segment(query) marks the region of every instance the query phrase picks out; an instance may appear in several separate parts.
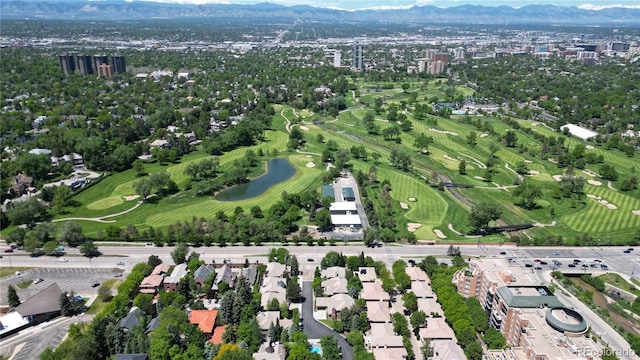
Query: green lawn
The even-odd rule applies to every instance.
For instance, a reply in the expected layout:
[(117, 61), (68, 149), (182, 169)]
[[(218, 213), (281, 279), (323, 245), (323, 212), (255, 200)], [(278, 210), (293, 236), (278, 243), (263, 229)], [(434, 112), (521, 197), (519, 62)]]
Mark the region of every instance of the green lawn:
[(31, 269), (31, 267), (0, 267), (0, 278), (1, 278), (15, 274), (16, 270), (22, 272)]
[[(426, 99), (435, 96), (442, 98), (447, 85), (438, 80), (412, 80), (406, 94), (396, 82), (393, 89), (382, 89), (383, 83), (361, 81), (358, 85), (360, 103), (356, 103), (349, 92), (347, 97), (353, 106), (341, 112), (337, 119), (329, 117), (316, 124), (310, 122), (322, 116), (305, 110), (296, 110), (286, 105), (274, 105), (275, 113), (271, 130), (265, 132), (265, 139), (253, 146), (235, 149), (219, 157), (222, 169), (232, 166), (233, 161), (244, 157), (249, 149), (255, 152), (262, 150), (265, 155), (261, 161), (280, 156), (287, 157), (298, 170), (294, 177), (269, 189), (265, 194), (252, 199), (230, 202), (219, 201), (212, 197), (197, 197), (190, 191), (183, 191), (153, 203), (145, 203), (127, 214), (112, 218), (116, 226), (136, 225), (142, 229), (151, 226), (162, 228), (174, 223), (198, 217), (211, 218), (219, 211), (230, 213), (238, 206), (248, 209), (257, 204), (264, 210), (280, 199), (281, 191), (298, 192), (319, 187), (325, 167), (315, 155), (298, 154), (287, 150), (288, 134), (285, 129), (285, 116), (302, 131), (307, 141), (302, 151), (321, 154), (329, 140), (334, 140), (341, 149), (362, 145), (370, 152), (381, 154), (378, 167), (378, 181), (387, 180), (391, 183), (394, 208), (402, 227), (411, 222), (423, 224), (415, 233), (418, 239), (436, 239), (433, 229), (442, 230), (449, 240), (469, 240), (448, 230), (449, 223), (458, 231), (468, 232), (467, 218), (469, 209), (445, 190), (441, 192), (429, 186), (423, 178), (429, 178), (431, 170), (445, 174), (454, 182), (474, 185), (478, 188), (458, 190), (474, 202), (498, 202), (504, 207), (503, 218), (511, 224), (534, 222), (549, 224), (556, 220), (556, 226), (528, 230), (531, 236), (561, 235), (569, 240), (586, 231), (596, 238), (607, 238), (617, 242), (626, 241), (640, 226), (640, 216), (632, 215), (632, 210), (640, 210), (640, 193), (636, 191), (625, 193), (609, 189), (605, 180), (601, 186), (585, 185), (585, 192), (598, 196), (617, 206), (618, 210), (611, 210), (591, 199), (580, 201), (556, 199), (551, 196), (558, 183), (551, 177), (564, 172), (555, 163), (519, 152), (517, 148), (507, 148), (493, 135), (483, 136), (484, 131), (463, 122), (464, 116), (453, 116), (450, 120), (428, 115), (428, 120), (416, 120), (412, 113), (413, 104), (407, 104), (407, 118), (412, 121), (413, 129), (400, 135), (401, 144), (368, 134), (360, 122), (367, 112), (372, 112), (375, 98), (382, 98), (386, 106), (410, 100), (412, 92), (417, 92), (417, 103), (426, 103)], [(126, 196), (134, 195), (133, 185), (139, 178), (133, 170), (107, 176), (99, 183), (74, 197), (79, 206), (58, 217), (99, 217), (130, 209), (137, 203), (137, 199), (125, 200)], [(519, 162), (526, 161), (529, 168), (540, 173), (527, 178), (543, 190), (543, 197), (537, 201), (539, 208), (526, 210), (514, 204), (513, 189), (502, 190), (477, 178), (485, 175), (481, 165), (487, 162), (492, 142), (499, 144), (498, 157), (492, 181), (503, 186), (511, 186), (516, 175), (512, 170)], [(514, 130), (498, 118), (487, 116), (476, 119), (489, 124), (497, 134), (503, 135), (508, 131), (515, 131), (519, 143), (538, 150), (543, 144), (522, 130), (528, 129), (549, 136), (560, 137), (564, 135), (530, 121), (517, 120), (521, 129)], [(636, 157), (630, 158), (616, 149), (608, 150), (596, 143), (588, 143), (595, 148), (586, 150), (603, 156), (606, 163), (615, 165), (621, 177), (611, 185), (618, 190), (623, 180), (632, 176), (631, 168), (640, 169), (640, 162)], [(190, 163), (211, 157), (200, 148), (173, 164), (145, 164), (147, 173), (166, 171), (182, 190), (189, 181), (183, 172)], [(388, 160), (393, 148), (411, 154), (414, 172), (402, 172), (390, 167)], [(413, 141), (422, 133), (433, 138), (429, 155), (420, 154)], [(84, 221), (83, 228), (90, 236), (108, 224)], [(354, 169), (367, 172), (374, 160), (351, 160)], [(387, 121), (385, 111), (374, 116), (381, 131), (393, 125)], [(465, 139), (472, 131), (478, 135), (476, 146), (469, 145)], [(467, 161), (467, 174), (457, 174), (461, 158)], [(566, 138), (565, 142), (572, 148), (584, 142), (574, 138)], [(473, 93), (470, 89), (458, 86), (457, 91), (465, 95)], [(601, 164), (587, 165), (590, 170), (598, 172)], [(408, 203), (409, 209), (400, 209), (400, 202)], [(316, 139), (320, 133), (325, 140), (321, 143)], [(314, 162), (315, 167), (306, 167), (307, 162)], [(262, 169), (255, 169), (251, 176), (257, 175)], [(415, 197), (417, 202), (408, 202), (408, 197)]]

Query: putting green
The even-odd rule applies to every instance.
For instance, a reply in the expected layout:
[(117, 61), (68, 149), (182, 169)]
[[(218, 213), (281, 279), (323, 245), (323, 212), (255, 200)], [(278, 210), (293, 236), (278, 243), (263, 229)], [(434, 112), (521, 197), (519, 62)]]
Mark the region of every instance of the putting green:
[(124, 202), (124, 200), (119, 196), (113, 196), (105, 198), (96, 201), (86, 206), (88, 209), (95, 210), (102, 210), (110, 208), (118, 205)]

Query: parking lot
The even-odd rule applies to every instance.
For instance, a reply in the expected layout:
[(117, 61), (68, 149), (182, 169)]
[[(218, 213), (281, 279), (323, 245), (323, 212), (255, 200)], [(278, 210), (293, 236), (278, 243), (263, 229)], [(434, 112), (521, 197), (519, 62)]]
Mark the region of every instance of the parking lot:
[[(92, 295), (97, 293), (97, 287), (91, 287), (96, 283), (101, 283), (106, 280), (113, 278), (114, 274), (118, 273), (122, 273), (122, 269), (88, 268), (36, 268), (22, 272), (20, 275), (13, 274), (0, 280), (3, 286), (0, 287), (0, 303), (8, 303), (7, 298), (8, 285), (13, 285), (20, 299), (24, 300), (36, 294), (56, 281), (61, 290), (66, 291), (71, 291), (81, 295)], [(26, 289), (19, 289), (16, 285), (29, 280), (34, 281), (39, 278), (44, 280), (38, 284), (33, 283)]]

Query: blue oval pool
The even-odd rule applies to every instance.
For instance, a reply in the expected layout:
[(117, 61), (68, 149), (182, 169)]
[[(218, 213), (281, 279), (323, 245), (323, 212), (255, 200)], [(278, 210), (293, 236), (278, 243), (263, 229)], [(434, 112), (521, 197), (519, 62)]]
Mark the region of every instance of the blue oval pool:
[(315, 346), (315, 345), (310, 348), (310, 353), (316, 353), (320, 355), (322, 355), (322, 350), (319, 346)]

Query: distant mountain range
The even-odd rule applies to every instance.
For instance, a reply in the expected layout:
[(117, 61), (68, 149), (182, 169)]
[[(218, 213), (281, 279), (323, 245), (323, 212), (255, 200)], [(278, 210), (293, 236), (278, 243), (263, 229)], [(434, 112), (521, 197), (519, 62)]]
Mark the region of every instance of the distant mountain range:
[(467, 5), (445, 8), (430, 6), (416, 6), (406, 9), (384, 10), (367, 10), (347, 11), (307, 6), (285, 6), (269, 3), (263, 3), (252, 5), (226, 4), (207, 4), (203, 5), (164, 3), (141, 1), (36, 1), (2, 0), (0, 4), (0, 19), (66, 19), (89, 20), (135, 20), (165, 18), (173, 19), (182, 18), (214, 18), (230, 20), (239, 19), (301, 20), (327, 22), (383, 22), (429, 24), (458, 24), (535, 25), (598, 26), (625, 26), (640, 27), (640, 9), (618, 8), (610, 8), (599, 10), (591, 10), (550, 5), (534, 5), (517, 8), (504, 6), (494, 7)]

